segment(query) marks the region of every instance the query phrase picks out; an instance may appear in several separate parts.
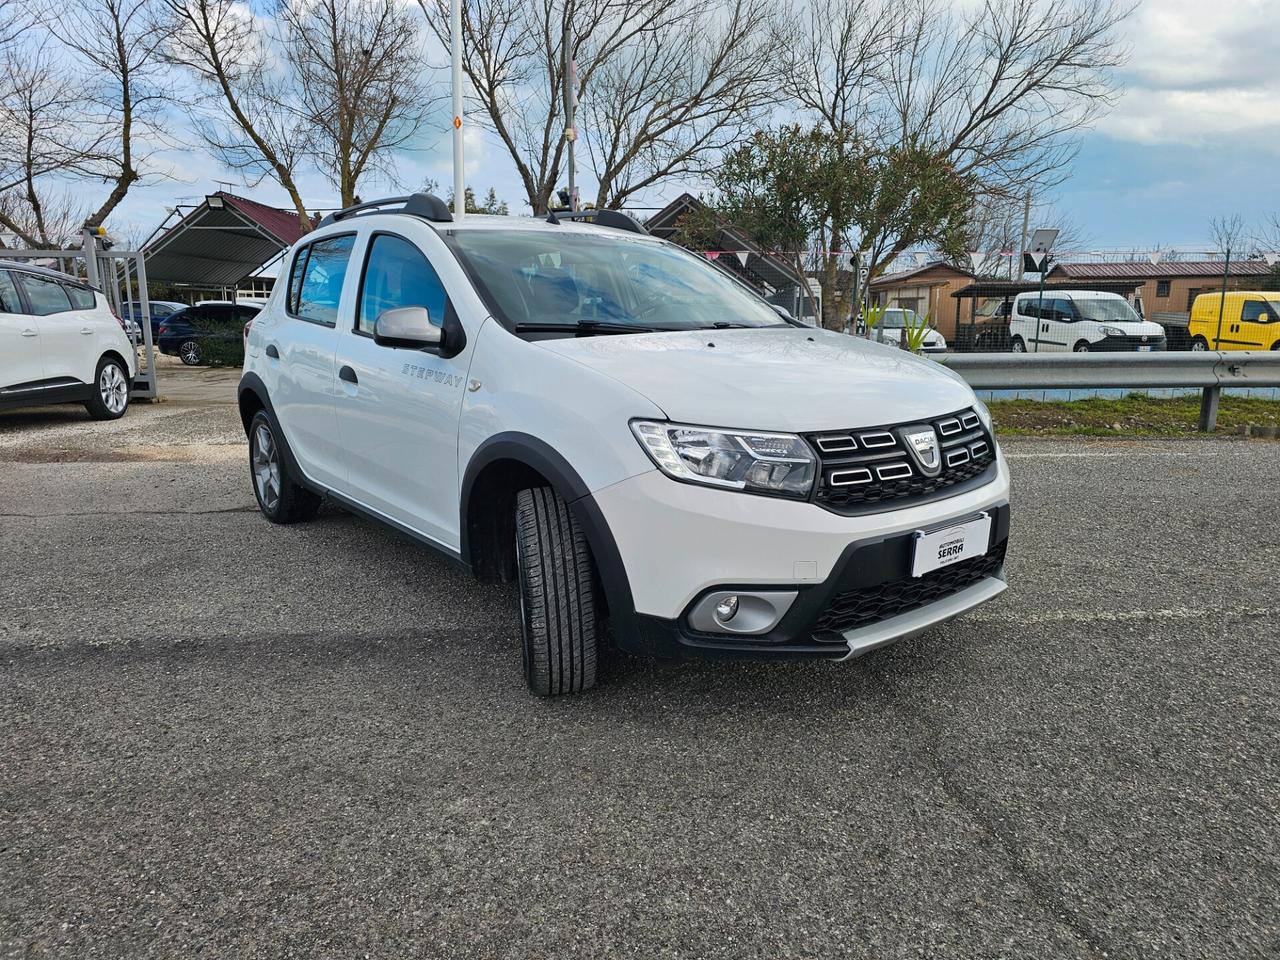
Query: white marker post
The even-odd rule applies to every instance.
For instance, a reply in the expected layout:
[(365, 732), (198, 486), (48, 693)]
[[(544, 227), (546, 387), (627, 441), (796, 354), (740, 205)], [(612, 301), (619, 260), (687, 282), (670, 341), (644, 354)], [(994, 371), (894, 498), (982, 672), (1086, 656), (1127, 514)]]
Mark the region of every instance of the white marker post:
[(465, 216), (465, 172), (464, 159), (463, 124), (462, 13), (462, 0), (451, 0), (451, 57), (453, 125), (454, 220), (461, 221)]

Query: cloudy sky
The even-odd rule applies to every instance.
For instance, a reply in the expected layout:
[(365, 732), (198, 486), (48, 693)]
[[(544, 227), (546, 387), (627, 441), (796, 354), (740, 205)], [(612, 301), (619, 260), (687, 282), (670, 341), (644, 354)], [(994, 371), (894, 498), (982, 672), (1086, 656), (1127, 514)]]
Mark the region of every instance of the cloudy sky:
[[(1166, 246), (1207, 249), (1207, 222), (1213, 215), (1242, 213), (1249, 222), (1280, 208), (1280, 60), (1279, 0), (1145, 0), (1127, 26), (1133, 54), (1122, 75), (1124, 92), (1113, 112), (1082, 138), (1081, 151), (1070, 179), (1051, 200), (1057, 208), (1078, 224), (1091, 249)], [(151, 231), (175, 200), (195, 201), (230, 176), (206, 156), (172, 156), (179, 179), (136, 189), (114, 220), (132, 236)], [(516, 213), (527, 212), (521, 188), (501, 149), (473, 127), (468, 148), (468, 181), (479, 193), (493, 185)], [(402, 182), (414, 187), (430, 176), (446, 188), (451, 181), (447, 116), (441, 113), (437, 132), (427, 138), (421, 149), (403, 155), (400, 165)], [(331, 192), (319, 176), (304, 178), (304, 199), (318, 207), (333, 204)], [(232, 178), (233, 188), (269, 202), (286, 202), (283, 194), (266, 183), (250, 191)], [(649, 199), (656, 204), (679, 192), (679, 185)]]

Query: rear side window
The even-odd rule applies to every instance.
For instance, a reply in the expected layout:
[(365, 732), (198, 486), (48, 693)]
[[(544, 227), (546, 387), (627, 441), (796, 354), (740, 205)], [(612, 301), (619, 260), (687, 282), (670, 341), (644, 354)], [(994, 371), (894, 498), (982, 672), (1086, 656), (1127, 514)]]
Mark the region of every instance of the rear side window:
[(0, 312), (13, 313), (23, 313), (18, 296), (17, 290), (11, 275), (6, 271), (0, 271)]
[(291, 273), (287, 306), (288, 313), (301, 319), (332, 326), (336, 325), (337, 313), (355, 239), (354, 234), (324, 239), (310, 244), (296, 255)]
[(1037, 306), (1036, 301), (1029, 299), (1018, 300), (1018, 314), (1022, 316), (1033, 317), (1037, 316)]
[(401, 307), (420, 306), (427, 308), (432, 325), (442, 326), (445, 312), (446, 293), (437, 273), (419, 249), (409, 241), (394, 235), (381, 234), (374, 237), (369, 249), (361, 291), (357, 327), (360, 332), (373, 334), (377, 316), (384, 311)]
[(38, 316), (46, 316), (68, 311), (72, 308), (66, 290), (62, 284), (52, 279), (26, 274), (19, 274), (19, 280), (31, 309), (31, 313)]
[(77, 310), (81, 310), (92, 309), (95, 305), (95, 299), (92, 291), (80, 287), (66, 286), (66, 290), (73, 308)]

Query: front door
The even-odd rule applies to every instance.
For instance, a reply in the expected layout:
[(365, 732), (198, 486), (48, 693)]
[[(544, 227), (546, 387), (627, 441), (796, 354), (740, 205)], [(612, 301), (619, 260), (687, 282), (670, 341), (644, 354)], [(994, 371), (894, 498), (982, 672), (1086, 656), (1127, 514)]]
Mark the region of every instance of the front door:
[(44, 378), (40, 336), (36, 318), (26, 313), (22, 304), (12, 274), (0, 269), (0, 390), (20, 384), (29, 384)]
[(347, 490), (353, 499), (455, 551), (460, 547), (458, 520), (457, 430), (471, 348), (451, 358), (440, 357), (438, 350), (386, 347), (376, 343), (373, 336), (378, 315), (387, 310), (413, 306), (426, 307), (432, 323), (442, 326), (447, 312), (452, 310), (446, 290), (424, 249), (439, 257), (450, 256), (427, 226), (406, 222), (399, 233), (376, 232), (368, 240), (359, 295), (351, 317), (343, 321), (337, 360), (339, 373), (338, 422), (348, 469)]
[(1278, 310), (1264, 299), (1247, 299), (1243, 302), (1239, 321), (1234, 326), (1230, 337), (1237, 341), (1236, 349), (1253, 350), (1268, 350), (1279, 335), (1274, 332), (1280, 327), (1276, 322)]
[(93, 383), (97, 359), (95, 331), (79, 312), (74, 311), (65, 287), (55, 279), (32, 274), (18, 273), (18, 279), (39, 329), (45, 379), (54, 380), (74, 380), (84, 383)]

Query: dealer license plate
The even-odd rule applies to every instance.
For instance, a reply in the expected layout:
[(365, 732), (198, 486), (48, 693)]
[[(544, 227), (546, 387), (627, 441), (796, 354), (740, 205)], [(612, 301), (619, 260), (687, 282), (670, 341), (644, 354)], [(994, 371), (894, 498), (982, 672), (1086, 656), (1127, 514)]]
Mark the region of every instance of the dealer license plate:
[(989, 545), (992, 519), (989, 514), (933, 531), (916, 531), (911, 576), (917, 577), (960, 561), (985, 554)]

